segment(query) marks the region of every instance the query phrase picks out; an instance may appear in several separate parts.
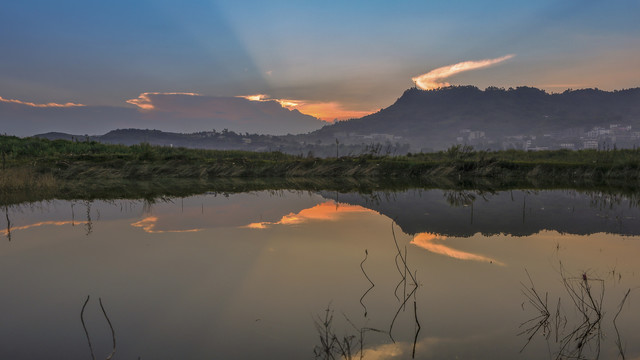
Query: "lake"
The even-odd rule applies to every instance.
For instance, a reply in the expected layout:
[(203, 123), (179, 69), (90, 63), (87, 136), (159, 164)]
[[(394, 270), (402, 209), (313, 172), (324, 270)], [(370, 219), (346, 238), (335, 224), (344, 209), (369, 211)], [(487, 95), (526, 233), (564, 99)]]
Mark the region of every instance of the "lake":
[(640, 211), (636, 197), (570, 190), (455, 191), (414, 189), (396, 192), (343, 193), (331, 191), (260, 191), (241, 193), (204, 193), (199, 195), (138, 200), (52, 200), (3, 206), (0, 218), (0, 279), (4, 289), (0, 302), (0, 355), (7, 359), (104, 359), (112, 355), (114, 359), (325, 359), (351, 355), (355, 359), (449, 359), (640, 358), (640, 237)]

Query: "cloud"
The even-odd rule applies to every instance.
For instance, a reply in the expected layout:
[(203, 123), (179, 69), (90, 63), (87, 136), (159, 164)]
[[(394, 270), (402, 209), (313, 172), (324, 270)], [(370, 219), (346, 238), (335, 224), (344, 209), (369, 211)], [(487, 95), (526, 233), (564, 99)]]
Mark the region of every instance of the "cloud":
[(154, 110), (155, 106), (153, 102), (152, 97), (156, 95), (174, 95), (197, 96), (201, 96), (197, 93), (179, 92), (146, 92), (139, 95), (138, 98), (132, 99), (127, 100), (126, 102), (137, 106), (143, 110)]
[(323, 102), (306, 100), (286, 99), (271, 98), (269, 95), (263, 94), (256, 94), (252, 95), (242, 95), (238, 97), (253, 101), (257, 101), (264, 102), (271, 101), (279, 103), (281, 106), (290, 110), (297, 110), (304, 114), (309, 115), (324, 121), (330, 122), (334, 120), (343, 120), (362, 117), (370, 114), (375, 111), (365, 110), (351, 110), (345, 109), (341, 103), (335, 101), (331, 102)]
[(410, 243), (417, 246), (425, 249), (433, 253), (444, 255), (455, 259), (485, 262), (491, 262), (498, 265), (504, 266), (505, 264), (494, 259), (480, 255), (457, 250), (441, 244), (436, 243), (439, 241), (445, 240), (446, 236), (429, 233), (421, 233), (416, 235)]
[(233, 131), (240, 132), (261, 133), (277, 135), (291, 133), (303, 133), (319, 129), (323, 125), (321, 121), (298, 111), (292, 111), (297, 104), (293, 101), (285, 100), (276, 101), (263, 94), (229, 97), (211, 96), (190, 92), (146, 92), (141, 94), (136, 98), (125, 101), (136, 106), (147, 119), (160, 118), (167, 118), (182, 119), (183, 123), (196, 123), (201, 125), (200, 131), (214, 128), (221, 129), (226, 128)]
[(125, 102), (136, 107), (126, 106), (103, 106), (72, 104), (33, 104), (22, 101), (1, 99), (0, 104), (0, 128), (3, 133), (20, 136), (29, 136), (49, 132), (63, 132), (73, 134), (103, 134), (109, 131), (122, 128), (158, 129), (164, 131), (185, 133), (227, 129), (231, 131), (276, 135), (307, 133), (321, 128), (325, 123), (313, 117), (285, 107), (276, 102), (257, 102), (235, 97), (219, 97), (202, 95), (191, 92), (145, 92)]
[(438, 68), (424, 74), (412, 78), (412, 81), (420, 88), (424, 90), (436, 89), (442, 87), (450, 86), (449, 82), (441, 82), (445, 79), (456, 74), (467, 71), (488, 67), (501, 62), (505, 61), (514, 57), (514, 53), (494, 59), (488, 59), (476, 61), (467, 61)]
[(2, 97), (0, 97), (0, 102), (9, 103), (13, 103), (38, 108), (53, 108), (76, 107), (82, 107), (86, 106), (82, 104), (72, 103), (71, 102), (63, 104), (55, 103), (38, 104), (31, 102), (27, 102), (19, 100), (11, 99), (5, 99)]

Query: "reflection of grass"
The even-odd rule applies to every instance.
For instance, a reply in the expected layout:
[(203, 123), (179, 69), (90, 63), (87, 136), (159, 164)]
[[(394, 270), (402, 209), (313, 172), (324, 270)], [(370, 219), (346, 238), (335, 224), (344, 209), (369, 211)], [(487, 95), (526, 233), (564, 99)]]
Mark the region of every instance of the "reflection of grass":
[[(555, 359), (572, 359), (599, 358), (604, 335), (602, 328), (604, 316), (603, 307), (605, 295), (605, 283), (603, 279), (594, 278), (585, 272), (575, 277), (567, 275), (560, 263), (560, 273), (564, 289), (568, 296), (571, 309), (577, 313), (579, 318), (576, 323), (571, 324), (561, 307), (561, 298), (559, 296), (553, 320), (551, 314), (548, 302), (548, 292), (541, 296), (528, 273), (529, 285), (524, 285), (523, 293), (528, 302), (540, 313), (520, 325), (525, 329), (517, 335), (527, 335), (527, 340), (521, 351), (527, 347), (536, 334), (540, 333), (548, 341), (553, 333), (556, 345)], [(621, 358), (625, 358), (621, 338), (616, 323), (618, 317), (630, 292), (630, 288), (620, 302), (618, 311), (612, 321), (616, 332), (616, 342)]]

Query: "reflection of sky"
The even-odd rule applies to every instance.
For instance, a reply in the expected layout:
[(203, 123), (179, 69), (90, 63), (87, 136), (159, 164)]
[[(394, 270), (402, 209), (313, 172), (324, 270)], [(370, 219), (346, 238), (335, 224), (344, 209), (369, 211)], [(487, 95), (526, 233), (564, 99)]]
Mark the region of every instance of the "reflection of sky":
[(454, 249), (439, 243), (445, 241), (448, 237), (440, 235), (428, 233), (421, 233), (415, 235), (411, 243), (412, 244), (436, 254), (442, 255), (456, 259), (465, 260), (488, 262), (500, 265), (504, 265), (504, 264), (494, 259), (484, 256), (467, 252)]
[(13, 226), (9, 229), (0, 230), (0, 235), (5, 236), (9, 235), (9, 231), (13, 232), (16, 231), (29, 229), (37, 227), (46, 226), (56, 226), (71, 225), (86, 224), (86, 221), (43, 221), (27, 225), (19, 226)]
[(337, 221), (341, 219), (344, 214), (355, 213), (373, 212), (372, 210), (359, 206), (343, 204), (339, 204), (332, 201), (327, 201), (307, 209), (304, 209), (297, 213), (290, 213), (284, 216), (279, 220), (275, 222), (259, 222), (246, 225), (247, 228), (262, 229), (275, 225), (297, 225), (312, 221)]
[[(6, 290), (0, 301), (1, 308), (9, 309), (0, 325), (0, 349), (16, 358), (42, 358), (62, 348), (68, 350), (69, 358), (82, 358), (87, 350), (77, 315), (87, 294), (92, 294), (86, 313), (95, 347), (110, 350), (110, 337), (96, 301), (101, 296), (115, 328), (121, 358), (307, 358), (318, 341), (312, 320), (330, 304), (335, 311), (335, 331), (339, 334), (356, 333), (343, 314), (356, 325), (386, 330), (401, 304), (394, 293), (402, 294), (390, 218), (363, 207), (336, 203), (313, 194), (286, 192), (275, 195), (262, 192), (224, 196), (205, 195), (151, 204), (94, 202), (90, 207), (94, 226), (91, 234), (65, 226), (32, 226), (16, 232), (13, 241), (0, 241), (0, 281)], [(614, 314), (622, 293), (640, 285), (640, 267), (636, 259), (640, 246), (636, 238), (600, 233), (585, 236), (546, 231), (519, 238), (506, 235), (483, 236), (478, 233), (468, 238), (443, 237), (428, 233), (409, 235), (394, 229), (400, 248), (407, 247), (407, 265), (421, 285), (394, 324), (395, 346), (384, 333), (367, 332), (365, 339), (365, 359), (410, 359), (415, 326), (414, 299), (422, 328), (416, 345), (417, 358), (516, 358), (524, 340), (516, 335), (519, 325), (536, 311), (523, 301), (520, 282), (527, 282), (525, 268), (541, 292), (548, 292), (550, 303), (566, 295), (557, 274), (559, 259), (571, 277), (584, 272), (607, 281), (607, 314)], [(640, 354), (639, 303), (634, 290), (618, 322), (631, 359)], [(58, 207), (10, 214), (21, 227), (39, 223), (70, 221), (69, 202), (57, 202)], [(544, 341), (529, 346), (521, 358), (536, 359), (548, 354)], [(376, 285), (362, 301), (368, 309), (366, 318), (359, 300), (369, 285), (359, 264)], [(76, 221), (84, 221), (85, 207), (76, 205)], [(487, 258), (509, 263), (509, 267), (487, 265)], [(264, 224), (264, 230), (247, 229), (246, 224)], [(173, 232), (198, 229), (202, 231)]]

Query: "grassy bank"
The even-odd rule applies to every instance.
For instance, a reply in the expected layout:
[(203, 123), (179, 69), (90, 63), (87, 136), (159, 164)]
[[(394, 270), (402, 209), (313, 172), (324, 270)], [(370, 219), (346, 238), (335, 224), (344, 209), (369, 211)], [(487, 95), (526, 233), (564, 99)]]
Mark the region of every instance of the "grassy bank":
[(337, 179), (342, 178), (369, 179), (402, 179), (421, 182), (436, 178), (454, 181), (479, 181), (486, 179), (507, 183), (526, 180), (549, 185), (610, 181), (622, 181), (635, 184), (640, 180), (640, 150), (582, 151), (542, 151), (536, 152), (514, 151), (476, 151), (463, 147), (455, 147), (437, 153), (411, 154), (404, 156), (384, 156), (362, 155), (354, 157), (326, 158), (314, 158), (288, 155), (277, 152), (265, 153), (189, 149), (151, 146), (146, 144), (132, 146), (110, 145), (93, 142), (79, 142), (0, 136), (1, 175), (0, 187), (6, 190), (32, 188), (57, 187), (59, 181), (94, 180), (146, 180), (172, 178), (210, 180), (230, 178), (309, 178)]

